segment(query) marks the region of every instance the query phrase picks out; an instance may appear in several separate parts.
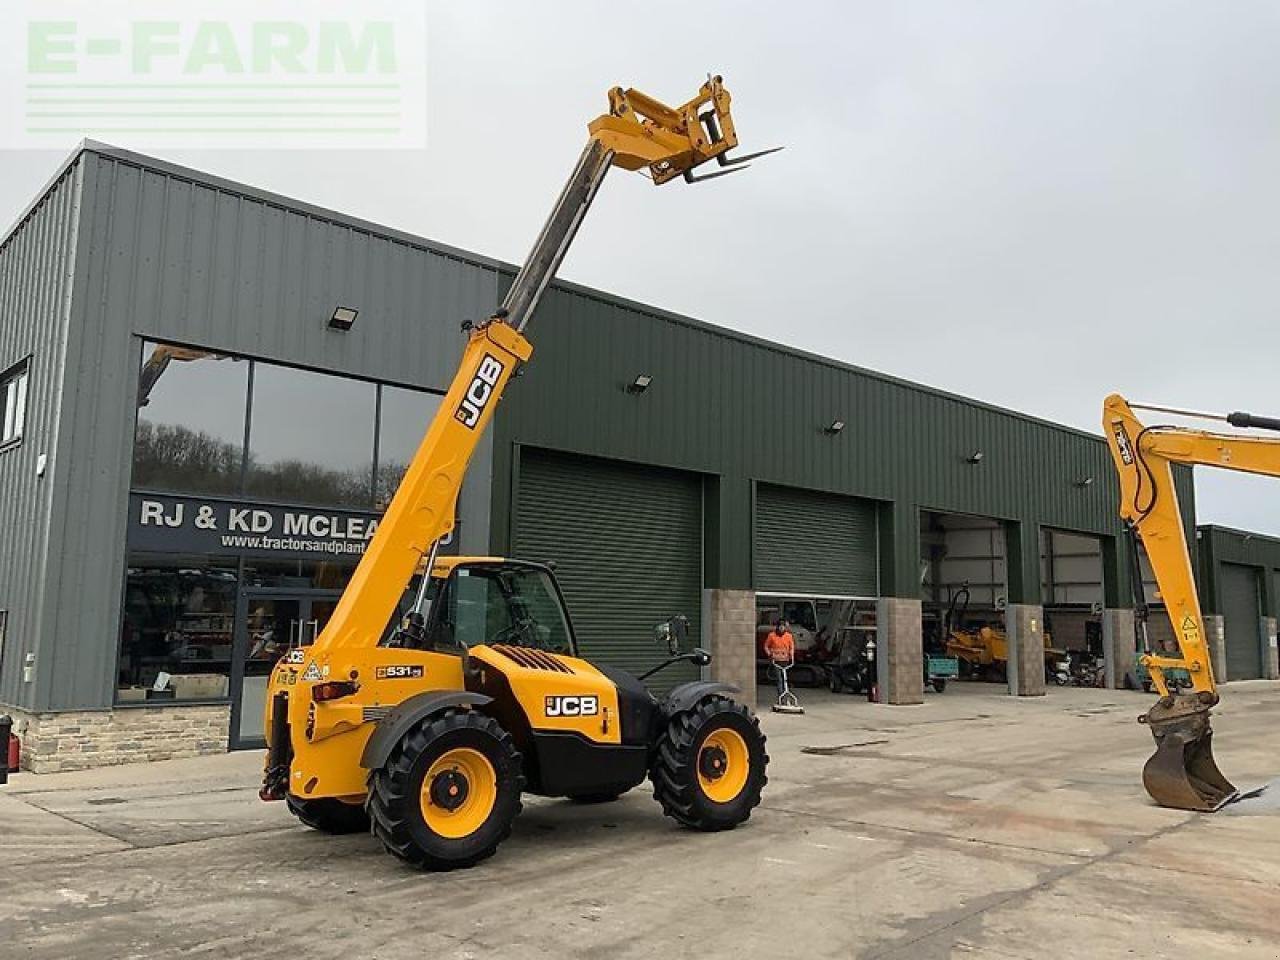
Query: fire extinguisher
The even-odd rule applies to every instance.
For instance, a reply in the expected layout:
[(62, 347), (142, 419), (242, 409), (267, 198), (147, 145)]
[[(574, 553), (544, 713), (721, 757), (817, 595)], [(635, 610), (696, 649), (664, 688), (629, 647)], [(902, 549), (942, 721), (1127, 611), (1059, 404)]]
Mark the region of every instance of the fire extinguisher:
[(0, 744), (5, 747), (3, 757), (0, 761), (0, 784), (6, 783), (9, 773), (19, 771), (20, 745), (19, 739), (12, 734), (12, 717), (3, 714), (0, 718)]

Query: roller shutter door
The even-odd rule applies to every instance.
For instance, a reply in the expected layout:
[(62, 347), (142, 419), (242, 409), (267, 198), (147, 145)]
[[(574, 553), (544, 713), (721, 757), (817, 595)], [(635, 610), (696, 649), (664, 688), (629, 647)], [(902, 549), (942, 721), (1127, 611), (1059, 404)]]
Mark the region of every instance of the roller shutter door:
[(1256, 679), (1262, 676), (1260, 637), (1260, 609), (1257, 574), (1254, 568), (1225, 562), (1221, 567), (1221, 592), (1223, 603), (1225, 642), (1228, 680)]
[[(691, 644), (700, 643), (702, 563), (702, 483), (698, 476), (675, 471), (525, 448), (521, 451), (514, 539), (515, 556), (533, 560), (554, 560), (583, 655), (639, 674), (664, 659), (667, 650), (653, 639), (654, 624), (680, 612), (690, 618)], [(697, 677), (697, 668), (681, 663), (655, 676), (652, 685), (658, 690)]]
[(816, 595), (873, 597), (877, 595), (877, 529), (875, 504), (870, 501), (760, 483), (757, 488), (754, 542), (754, 565), (756, 589), (767, 592), (812, 594)]

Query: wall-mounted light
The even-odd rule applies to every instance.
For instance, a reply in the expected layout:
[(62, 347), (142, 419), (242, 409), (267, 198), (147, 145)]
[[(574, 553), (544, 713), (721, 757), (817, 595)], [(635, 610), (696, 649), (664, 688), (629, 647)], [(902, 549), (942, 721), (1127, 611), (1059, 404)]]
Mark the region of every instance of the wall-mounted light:
[(837, 418), (824, 428), (824, 433), (831, 435), (836, 435), (842, 432), (846, 425), (844, 421)]
[(974, 465), (981, 463), (985, 456), (983, 451), (979, 450), (974, 450), (966, 459), (969, 464)]
[(328, 322), (328, 326), (333, 329), (343, 331), (347, 331), (351, 329), (354, 324), (359, 312), (358, 309), (350, 308), (339, 306), (334, 311)]
[(640, 394), (646, 391), (650, 386), (652, 382), (652, 376), (645, 374), (640, 374), (628, 385), (626, 389), (628, 393), (635, 394)]
[(1074, 481), (1074, 485), (1079, 488), (1087, 488), (1093, 485), (1096, 479), (1092, 476), (1085, 476)]

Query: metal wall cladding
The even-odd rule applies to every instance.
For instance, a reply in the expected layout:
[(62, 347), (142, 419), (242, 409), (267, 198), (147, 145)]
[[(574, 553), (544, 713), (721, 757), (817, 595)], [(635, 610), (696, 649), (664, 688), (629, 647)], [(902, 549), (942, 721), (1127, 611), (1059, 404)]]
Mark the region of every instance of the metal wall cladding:
[[(79, 163), (68, 168), (0, 245), (0, 373), (30, 357), (25, 428), (21, 444), (0, 452), (0, 610), (7, 611), (7, 630), (0, 656), (0, 702), (30, 709), (38, 703), (37, 681), (23, 682), (23, 666), (28, 654), (35, 654), (36, 678), (42, 678), (48, 654), (47, 627), (54, 605), (47, 593), (49, 544), (62, 536), (66, 525), (56, 506), (66, 491), (67, 478), (53, 455), (59, 440), (59, 420), (64, 390), (75, 390), (77, 385), (63, 383), (63, 364), (72, 305), (71, 294), (76, 265), (82, 169)], [(36, 477), (38, 459), (43, 453), (49, 457), (45, 477)]]
[(1227, 670), (1226, 680), (1256, 679), (1263, 676), (1260, 637), (1260, 619), (1259, 572), (1258, 568), (1223, 562), (1219, 567)]
[[(666, 647), (654, 641), (653, 626), (679, 613), (688, 617), (694, 644), (701, 635), (702, 479), (696, 475), (522, 448), (519, 461), (519, 508), (514, 555), (528, 560), (554, 560), (583, 656), (628, 670), (636, 675), (660, 663), (667, 655)], [(696, 667), (679, 663), (654, 676), (651, 687), (664, 691), (679, 682), (698, 678)]]
[[(536, 351), (525, 376), (511, 387), (497, 420), (496, 462), (501, 477), (515, 442), (898, 503), (906, 507), (1027, 521), (1060, 529), (1115, 536), (1121, 532), (1113, 465), (1100, 437), (782, 347), (654, 309), (562, 285), (548, 292), (529, 330)], [(495, 546), (505, 546), (503, 519), (510, 509), (500, 482), (495, 488)], [(1179, 494), (1189, 522), (1193, 522), (1194, 498), (1188, 470), (1179, 472)], [(641, 373), (654, 378), (643, 394), (625, 389)], [(846, 423), (839, 434), (824, 431), (836, 420)], [(898, 525), (905, 537), (915, 521), (908, 518)], [(739, 516), (736, 523), (749, 528), (751, 516)], [(977, 450), (984, 455), (977, 465), (968, 461)], [(914, 565), (914, 548), (903, 553)], [(713, 586), (749, 586), (724, 581)]]
[[(470, 259), (403, 234), (123, 151), (89, 146), (77, 161), (83, 180), (82, 213), (60, 409), (46, 408), (61, 425), (51, 466), (61, 499), (53, 510), (47, 570), (30, 595), (44, 597), (46, 614), (34, 629), (47, 643), (32, 696), (43, 709), (103, 708), (112, 702), (119, 631), (127, 502), (141, 338), (148, 337), (420, 388), (447, 389), (465, 342), (459, 324), (491, 314), (508, 282), (498, 263)], [(482, 552), (488, 541), (490, 445), (483, 444), (460, 502), (465, 548)], [(28, 263), (26, 284), (49, 283), (64, 270), (47, 237)], [(361, 311), (352, 331), (331, 331), (326, 322), (338, 304)], [(64, 369), (49, 355), (49, 371)], [(40, 230), (56, 236), (56, 222)], [(55, 300), (65, 292), (58, 286), (49, 292)]]
[(1222, 567), (1228, 563), (1252, 567), (1258, 573), (1262, 587), (1262, 616), (1280, 616), (1280, 569), (1280, 538), (1212, 525), (1198, 526), (1200, 590), (1202, 607), (1208, 613), (1224, 613), (1224, 605)]
[(762, 591), (869, 597), (878, 596), (878, 574), (877, 511), (874, 502), (761, 483), (756, 490), (754, 573), (755, 586)]

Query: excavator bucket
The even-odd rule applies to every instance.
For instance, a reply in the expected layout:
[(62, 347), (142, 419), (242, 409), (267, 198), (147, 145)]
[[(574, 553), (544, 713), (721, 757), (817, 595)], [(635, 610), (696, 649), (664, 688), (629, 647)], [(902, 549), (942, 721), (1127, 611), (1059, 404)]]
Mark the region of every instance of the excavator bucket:
[(1140, 720), (1149, 725), (1157, 746), (1144, 768), (1143, 781), (1148, 794), (1161, 806), (1195, 811), (1214, 812), (1236, 799), (1240, 794), (1218, 769), (1212, 751), (1212, 732), (1209, 721), (1211, 704), (1195, 694), (1174, 694), (1163, 698)]

